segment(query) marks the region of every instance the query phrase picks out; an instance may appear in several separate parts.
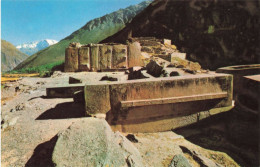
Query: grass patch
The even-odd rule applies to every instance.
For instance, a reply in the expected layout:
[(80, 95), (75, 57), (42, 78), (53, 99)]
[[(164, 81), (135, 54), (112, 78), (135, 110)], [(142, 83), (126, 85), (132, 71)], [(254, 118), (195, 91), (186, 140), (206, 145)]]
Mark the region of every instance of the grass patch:
[(5, 74), (24, 74), (39, 73), (40, 75), (40, 77), (48, 77), (55, 71), (63, 71), (64, 67), (64, 61), (60, 61), (58, 62), (52, 63), (29, 68), (23, 68), (18, 70), (14, 70), (6, 72)]

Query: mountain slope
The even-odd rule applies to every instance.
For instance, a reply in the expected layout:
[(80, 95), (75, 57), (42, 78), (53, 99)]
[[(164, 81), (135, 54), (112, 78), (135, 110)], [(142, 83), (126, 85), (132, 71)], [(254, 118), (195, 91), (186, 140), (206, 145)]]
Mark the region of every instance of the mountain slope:
[(257, 1), (245, 0), (246, 1), (232, 0), (225, 1), (219, 0), (212, 1), (210, 0), (177, 1), (169, 0), (156, 0), (148, 7), (133, 19), (123, 30), (104, 40), (101, 42), (124, 42), (129, 37), (152, 36), (160, 38), (168, 38), (182, 51), (188, 53), (188, 58), (194, 61), (198, 61), (204, 68), (215, 69), (222, 66), (240, 64), (259, 63), (259, 11), (259, 5)]
[(12, 69), (18, 65), (20, 63), (25, 60), (29, 56), (25, 54), (18, 50), (15, 46), (8, 42), (4, 40), (1, 40), (1, 71), (3, 72), (8, 71)]
[(125, 24), (128, 22), (141, 11), (149, 5), (151, 1), (145, 1), (137, 5), (134, 5), (124, 9), (121, 9), (115, 12), (108, 14), (104, 16), (90, 21), (84, 26), (59, 42), (53, 45), (38, 52), (27, 59), (16, 67), (15, 69), (19, 69), (23, 68), (34, 67), (40, 65), (62, 61), (65, 59), (65, 48), (72, 42), (79, 42), (83, 44), (93, 43), (97, 43), (106, 38), (114, 34), (124, 28)]
[(22, 44), (15, 47), (18, 49), (22, 52), (28, 55), (31, 55), (47, 47), (57, 43), (59, 41), (49, 39), (45, 39), (45, 40), (38, 41)]

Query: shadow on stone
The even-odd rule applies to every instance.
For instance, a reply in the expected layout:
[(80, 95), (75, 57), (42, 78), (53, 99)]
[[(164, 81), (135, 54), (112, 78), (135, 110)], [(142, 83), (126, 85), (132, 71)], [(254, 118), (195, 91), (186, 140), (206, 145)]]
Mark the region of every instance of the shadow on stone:
[(53, 167), (55, 166), (52, 161), (52, 155), (54, 148), (55, 145), (58, 137), (56, 136), (55, 135), (52, 139), (46, 142), (40, 144), (36, 147), (32, 156), (27, 162), (25, 165), (25, 167)]
[[(191, 142), (197, 145), (207, 149), (223, 152), (227, 154), (235, 160), (239, 164), (242, 166), (259, 166), (259, 151), (257, 142), (252, 142), (254, 138), (257, 138), (257, 127), (252, 127), (246, 126), (247, 128), (242, 129), (247, 123), (239, 118), (233, 110), (230, 111), (225, 113), (219, 114), (213, 117), (203, 120), (197, 124), (174, 130), (173, 131), (178, 134), (181, 135)], [(238, 135), (239, 137), (240, 143), (237, 142), (234, 135)], [(255, 128), (255, 135), (250, 131)], [(240, 133), (244, 134), (239, 136), (239, 132)]]
[(64, 102), (66, 103), (61, 103), (56, 105), (55, 108), (52, 108), (46, 111), (37, 118), (35, 119), (38, 120), (55, 119), (60, 119), (77, 118), (83, 117), (87, 116), (85, 114), (84, 104), (83, 106), (81, 103), (68, 102)]
[(29, 101), (39, 98), (46, 99), (50, 99), (54, 97), (50, 97), (43, 95), (41, 96), (33, 97), (27, 100)]

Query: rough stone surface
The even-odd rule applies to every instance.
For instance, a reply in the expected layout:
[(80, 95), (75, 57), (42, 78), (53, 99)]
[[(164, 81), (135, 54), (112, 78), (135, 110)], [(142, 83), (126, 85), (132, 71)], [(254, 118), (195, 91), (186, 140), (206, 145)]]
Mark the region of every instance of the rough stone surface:
[(148, 73), (153, 76), (156, 77), (160, 77), (163, 72), (163, 67), (156, 62), (157, 61), (151, 60), (150, 63), (149, 62), (146, 66), (147, 72)]
[(184, 146), (180, 146), (180, 147), (184, 153), (187, 153), (191, 155), (200, 165), (200, 166), (207, 167), (223, 167), (223, 166), (217, 163), (216, 163), (208, 158), (199, 153), (194, 150), (188, 148)]
[(106, 113), (111, 110), (110, 99), (109, 85), (86, 85), (85, 88), (85, 102), (86, 114), (93, 115), (102, 113)]
[(112, 68), (126, 68), (128, 66), (127, 63), (127, 46), (125, 45), (113, 45), (113, 49), (112, 53), (113, 51), (112, 58)]
[(178, 57), (179, 58), (185, 60), (186, 58), (186, 53), (181, 53), (175, 52), (171, 54), (171, 59), (174, 58)]
[(107, 76), (103, 76), (100, 81), (118, 81), (118, 79), (113, 77)]
[(143, 64), (141, 60), (141, 47), (139, 42), (132, 42), (134, 43), (129, 43), (128, 46), (128, 67), (140, 66), (144, 65)]
[(171, 167), (192, 167), (188, 160), (181, 154), (176, 154), (178, 155), (175, 155), (171, 162), (172, 163), (168, 166)]
[(88, 47), (82, 47), (80, 48), (79, 49), (79, 70), (82, 71), (89, 71), (91, 69), (90, 56), (90, 48)]
[(170, 76), (180, 76), (179, 72), (175, 71), (172, 71), (170, 74)]
[(66, 49), (65, 60), (64, 71), (67, 72), (74, 72), (78, 71), (78, 48), (74, 47), (69, 47), (67, 48)]
[(66, 130), (58, 134), (58, 139), (54, 148), (52, 159), (56, 166), (79, 166), (77, 167), (86, 166), (122, 166), (141, 167), (143, 166), (141, 157), (139, 151), (123, 136), (119, 132), (115, 133), (113, 132), (105, 120), (96, 118), (86, 118), (86, 119), (76, 122), (73, 124)]
[(100, 59), (99, 53), (100, 55), (99, 49), (99, 45), (95, 45), (97, 44), (91, 46), (91, 71), (96, 71), (100, 70), (99, 57)]
[(111, 60), (112, 62), (112, 46), (108, 45), (103, 45), (101, 46), (100, 47), (100, 66), (101, 70), (104, 69), (111, 69), (112, 67)]
[(139, 66), (135, 67), (137, 66), (133, 67), (129, 69), (128, 80), (139, 79), (140, 79), (149, 78), (147, 77), (142, 73), (142, 70), (143, 68)]

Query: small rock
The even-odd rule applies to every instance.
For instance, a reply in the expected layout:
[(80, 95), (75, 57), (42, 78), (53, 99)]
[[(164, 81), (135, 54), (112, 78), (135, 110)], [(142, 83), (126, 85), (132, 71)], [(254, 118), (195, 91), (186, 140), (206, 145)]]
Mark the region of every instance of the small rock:
[(25, 109), (25, 104), (23, 103), (19, 104), (15, 107), (16, 112), (17, 111), (20, 111)]
[(172, 71), (170, 74), (170, 76), (180, 76), (179, 72), (175, 71)]
[(177, 65), (176, 68), (184, 68), (184, 65)]
[(149, 78), (145, 76), (144, 75), (142, 72), (143, 68), (138, 66), (137, 67), (133, 67), (129, 69), (130, 73), (128, 75), (128, 80), (140, 79)]
[(101, 81), (118, 81), (118, 79), (116, 78), (111, 77), (107, 76), (103, 76), (100, 80)]
[(152, 60), (146, 65), (147, 73), (155, 77), (160, 77), (163, 73), (163, 66), (157, 63), (156, 61)]
[(15, 86), (15, 92), (19, 92), (21, 90), (18, 85), (16, 88)]
[(186, 72), (192, 74), (196, 74), (196, 71), (194, 70), (189, 69), (185, 68), (186, 69), (182, 69)]
[(44, 85), (46, 82), (36, 82), (36, 84)]
[(176, 67), (176, 65), (171, 63), (167, 66), (169, 68)]
[(175, 155), (170, 164), (169, 167), (192, 167), (192, 166), (186, 158), (181, 154), (176, 154), (178, 155)]
[(13, 112), (15, 110), (11, 109), (10, 112)]
[(53, 78), (57, 77), (62, 76), (62, 72), (60, 71), (54, 71), (53, 75), (51, 77)]
[(127, 139), (134, 143), (138, 143), (138, 141), (135, 136), (136, 135), (130, 134), (129, 133), (126, 137)]
[(78, 79), (79, 78), (69, 77), (69, 84), (75, 84), (82, 83), (82, 80)]

